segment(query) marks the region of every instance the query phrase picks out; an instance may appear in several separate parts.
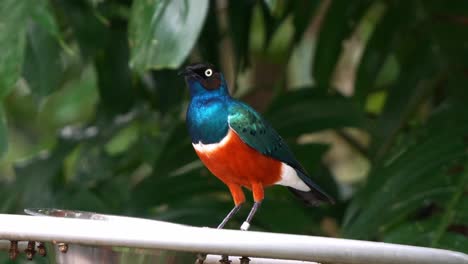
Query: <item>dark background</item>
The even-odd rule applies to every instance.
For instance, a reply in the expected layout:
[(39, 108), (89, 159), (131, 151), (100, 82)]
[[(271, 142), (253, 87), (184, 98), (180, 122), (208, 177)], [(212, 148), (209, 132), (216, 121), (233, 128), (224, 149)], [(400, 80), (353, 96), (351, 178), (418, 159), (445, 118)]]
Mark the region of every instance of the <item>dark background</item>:
[[(177, 71), (189, 62), (206, 61), (215, 64), (224, 72), (232, 93), (259, 110), (288, 142), (313, 179), (337, 199), (337, 205), (318, 208), (306, 208), (281, 187), (267, 189), (265, 202), (253, 222), (253, 230), (372, 240), (444, 248), (468, 252), (468, 2), (463, 0), (300, 1), (116, 0), (36, 0), (33, 5), (29, 1), (1, 0), (0, 5), (0, 115), (0, 213), (21, 213), (28, 207), (54, 207), (151, 218), (200, 226), (216, 226), (233, 206), (228, 190), (201, 165), (192, 148), (183, 120), (189, 93)], [(237, 229), (247, 214), (249, 203), (227, 227)]]

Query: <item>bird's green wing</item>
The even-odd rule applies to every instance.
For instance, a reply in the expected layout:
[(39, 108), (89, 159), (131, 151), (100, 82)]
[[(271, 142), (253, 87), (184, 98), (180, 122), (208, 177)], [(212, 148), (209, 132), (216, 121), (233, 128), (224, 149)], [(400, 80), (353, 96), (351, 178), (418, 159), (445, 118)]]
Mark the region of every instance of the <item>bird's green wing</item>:
[(240, 137), (243, 142), (263, 154), (285, 163), (295, 169), (299, 178), (307, 185), (311, 188), (311, 191), (301, 191), (291, 187), (288, 187), (294, 194), (306, 203), (310, 205), (318, 205), (324, 202), (334, 203), (333, 199), (308, 177), (304, 169), (295, 158), (292, 152), (283, 140), (273, 128), (253, 109), (249, 106), (239, 101), (233, 101), (229, 107), (228, 116), (229, 127)]
[(255, 149), (264, 155), (274, 158), (287, 164), (305, 174), (306, 172), (296, 159), (291, 151), (275, 130), (256, 111), (249, 106), (239, 101), (234, 101), (229, 108), (228, 122), (231, 129), (233, 129), (246, 144)]

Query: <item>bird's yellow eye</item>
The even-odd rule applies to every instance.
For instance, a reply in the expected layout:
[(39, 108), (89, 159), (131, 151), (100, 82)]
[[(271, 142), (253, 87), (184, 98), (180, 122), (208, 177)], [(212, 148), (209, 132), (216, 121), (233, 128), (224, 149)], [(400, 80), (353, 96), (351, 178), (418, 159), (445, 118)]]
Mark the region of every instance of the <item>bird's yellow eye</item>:
[(211, 77), (213, 73), (212, 69), (208, 68), (210, 69), (205, 70), (204, 74), (205, 74), (206, 77)]

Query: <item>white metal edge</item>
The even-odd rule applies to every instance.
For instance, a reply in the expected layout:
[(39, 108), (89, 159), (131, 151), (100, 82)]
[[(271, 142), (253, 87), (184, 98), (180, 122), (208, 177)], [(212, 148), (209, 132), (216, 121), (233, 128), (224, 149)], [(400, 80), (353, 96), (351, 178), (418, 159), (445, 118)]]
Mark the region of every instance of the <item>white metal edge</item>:
[(458, 252), (436, 249), (376, 242), (307, 236), (231, 230), (221, 230), (180, 225), (158, 221), (115, 216), (106, 221), (18, 215), (0, 215), (0, 240), (12, 240), (25, 241), (25, 240), (66, 242), (79, 244), (135, 247), (165, 249), (170, 250), (246, 256), (295, 260), (314, 261), (326, 263), (367, 263), (384, 264), (395, 263), (468, 264), (468, 255)]
[[(289, 260), (283, 260), (267, 258), (254, 258), (250, 257), (250, 261), (249, 264), (319, 264), (321, 263), (307, 261)], [(203, 264), (219, 264), (222, 257), (221, 255), (208, 255), (205, 260)], [(5, 251), (9, 249), (10, 245), (10, 241), (4, 240), (0, 240), (0, 251), (4, 250)], [(22, 241), (18, 243), (18, 248), (19, 252), (24, 252), (27, 246), (28, 241)], [(231, 264), (240, 264), (240, 256), (230, 256), (229, 259), (231, 262)]]
[[(319, 264), (321, 263), (305, 261), (291, 260), (284, 260), (260, 258), (249, 258), (250, 260), (249, 264)], [(221, 256), (219, 255), (208, 255), (205, 261), (204, 260), (204, 264), (219, 264), (220, 262)], [(231, 264), (240, 264), (240, 256), (230, 256), (229, 260), (231, 261)]]

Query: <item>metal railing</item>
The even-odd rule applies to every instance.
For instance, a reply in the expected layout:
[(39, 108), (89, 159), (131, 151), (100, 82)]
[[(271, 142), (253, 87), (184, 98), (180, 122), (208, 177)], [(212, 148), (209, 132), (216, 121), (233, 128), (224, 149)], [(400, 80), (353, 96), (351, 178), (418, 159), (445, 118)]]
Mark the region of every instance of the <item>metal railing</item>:
[[(421, 264), (468, 264), (468, 255), (453, 251), (385, 243), (320, 237), (260, 232), (251, 231), (221, 230), (188, 226), (145, 219), (125, 217), (79, 212), (73, 216), (84, 219), (57, 217), (44, 217), (20, 215), (0, 215), (0, 241), (4, 240), (3, 247), (7, 241), (22, 241), (63, 242), (70, 244), (75, 244), (95, 246), (118, 246), (135, 248), (158, 249), (189, 252), (204, 252), (212, 254), (235, 256), (247, 256), (251, 258), (258, 258), (279, 259), (275, 262), (271, 260), (254, 259), (249, 263), (304, 263), (299, 261), (307, 261), (331, 264), (335, 263), (346, 264), (363, 263), (386, 264), (394, 263)], [(217, 263), (220, 257), (208, 256), (206, 263)], [(292, 262), (278, 260), (298, 260)], [(230, 260), (238, 260), (232, 256)]]

